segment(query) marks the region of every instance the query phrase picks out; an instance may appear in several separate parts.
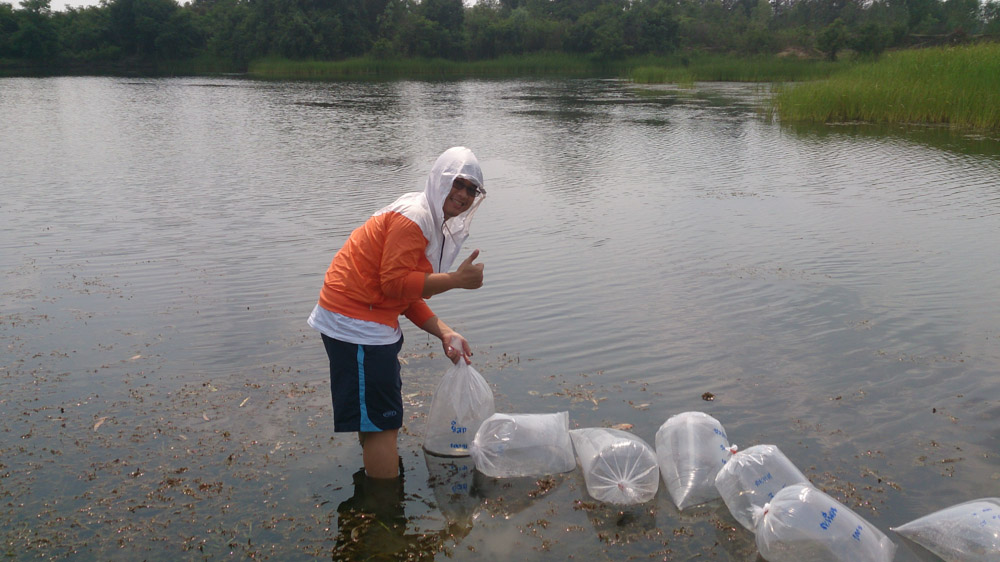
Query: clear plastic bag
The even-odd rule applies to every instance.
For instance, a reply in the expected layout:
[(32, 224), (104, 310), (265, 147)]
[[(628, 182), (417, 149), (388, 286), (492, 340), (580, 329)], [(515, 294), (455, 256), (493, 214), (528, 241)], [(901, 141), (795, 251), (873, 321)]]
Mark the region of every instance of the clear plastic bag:
[(735, 519), (748, 530), (754, 531), (753, 518), (754, 508), (762, 508), (766, 503), (770, 502), (778, 491), (791, 484), (810, 484), (808, 479), (775, 445), (756, 445), (734, 454), (718, 473), (715, 479), (715, 486), (729, 510)]
[(469, 446), (481, 423), (495, 412), (493, 393), (486, 381), (477, 371), (462, 359), (446, 371), (438, 385), (430, 408), (425, 429), (423, 447), (428, 453), (445, 456), (469, 456)]
[(774, 499), (762, 508), (755, 509), (756, 542), (760, 555), (769, 562), (891, 562), (897, 546), (884, 534), (850, 509), (826, 494), (809, 485), (794, 484), (786, 487), (776, 493)]
[(731, 456), (734, 448), (730, 446), (724, 428), (718, 420), (702, 412), (686, 412), (669, 417), (656, 432), (655, 447), (662, 478), (676, 506), (679, 510), (718, 498), (719, 493), (715, 486), (715, 479), (718, 472)]
[(938, 511), (891, 529), (901, 536), (914, 542), (932, 552), (947, 562), (975, 562), (1000, 560), (1000, 498), (993, 497), (974, 500), (958, 504)]
[(596, 500), (618, 504), (636, 504), (648, 501), (654, 497), (658, 488), (659, 478), (658, 461), (652, 448), (640, 438), (624, 431), (607, 428), (572, 429), (569, 433), (582, 469), (588, 493)]
[(494, 414), (482, 423), (470, 447), (470, 451), (477, 469), (485, 475), (497, 478), (546, 475), (571, 471), (577, 466), (568, 431), (568, 411), (549, 414)]

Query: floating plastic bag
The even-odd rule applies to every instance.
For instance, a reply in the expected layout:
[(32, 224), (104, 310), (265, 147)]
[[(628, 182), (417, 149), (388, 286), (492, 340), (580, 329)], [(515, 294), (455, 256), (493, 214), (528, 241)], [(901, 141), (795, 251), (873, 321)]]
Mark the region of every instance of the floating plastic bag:
[(715, 486), (734, 518), (748, 530), (754, 531), (753, 517), (754, 507), (761, 508), (770, 501), (778, 491), (791, 484), (810, 484), (808, 479), (775, 445), (757, 445), (734, 454), (719, 471), (715, 479)]
[(776, 493), (774, 499), (764, 507), (755, 509), (756, 543), (761, 556), (769, 562), (891, 562), (897, 546), (884, 534), (854, 512), (831, 497), (809, 485), (795, 484), (786, 487)]
[(659, 477), (658, 462), (654, 451), (645, 441), (634, 435), (620, 430), (605, 428), (583, 428), (569, 431), (570, 436), (580, 462), (588, 492), (596, 500), (619, 504), (636, 504), (646, 502), (654, 497), (658, 488)]
[(469, 456), (469, 445), (481, 423), (495, 412), (493, 393), (483, 377), (473, 368), (461, 359), (445, 373), (438, 385), (428, 414), (423, 447), (429, 453), (445, 456)]
[(1000, 498), (981, 498), (940, 510), (890, 530), (920, 545), (948, 562), (976, 562), (1000, 560)]
[(568, 411), (549, 414), (493, 414), (481, 424), (469, 449), (478, 470), (489, 477), (499, 478), (546, 475), (571, 471), (577, 466), (568, 431)]
[(702, 412), (685, 412), (670, 417), (658, 430), (655, 437), (655, 447), (662, 478), (677, 508), (682, 509), (718, 498), (719, 493), (715, 486), (715, 479), (718, 472), (731, 456), (734, 448), (730, 446), (723, 427), (716, 419)]

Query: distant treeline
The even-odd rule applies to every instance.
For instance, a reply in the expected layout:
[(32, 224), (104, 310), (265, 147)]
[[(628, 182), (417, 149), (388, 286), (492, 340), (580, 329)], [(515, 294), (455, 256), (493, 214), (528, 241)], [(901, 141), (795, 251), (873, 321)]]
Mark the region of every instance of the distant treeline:
[(831, 0), (479, 0), (468, 7), (460, 0), (195, 0), (181, 5), (174, 0), (102, 0), (98, 6), (52, 12), (49, 0), (21, 0), (18, 7), (0, 2), (0, 66), (65, 68), (123, 64), (147, 65), (184, 60), (213, 61), (236, 71), (265, 56), (297, 60), (338, 60), (363, 56), (381, 59), (421, 57), (473, 61), (538, 53), (565, 53), (609, 60), (642, 55), (666, 55), (679, 49), (745, 55), (790, 52), (834, 58), (847, 50), (862, 55), (877, 55), (887, 48), (966, 41), (973, 37), (1000, 35), (1000, 0)]

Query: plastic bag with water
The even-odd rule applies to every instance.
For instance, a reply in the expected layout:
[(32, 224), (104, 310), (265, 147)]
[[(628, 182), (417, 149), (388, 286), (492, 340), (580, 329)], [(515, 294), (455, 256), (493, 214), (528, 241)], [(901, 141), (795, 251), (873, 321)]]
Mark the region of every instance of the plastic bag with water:
[(897, 546), (882, 532), (844, 505), (810, 485), (792, 484), (776, 493), (774, 499), (763, 508), (755, 508), (756, 545), (762, 557), (769, 562), (891, 562)]
[(660, 427), (655, 436), (655, 447), (662, 478), (676, 506), (679, 510), (718, 498), (719, 493), (715, 486), (715, 479), (718, 472), (731, 456), (733, 448), (729, 443), (724, 428), (718, 420), (702, 412), (686, 412), (669, 417)]
[(637, 504), (651, 500), (657, 492), (659, 480), (658, 461), (652, 448), (640, 438), (625, 431), (607, 428), (584, 428), (569, 431), (569, 433), (582, 469), (588, 493), (596, 500), (617, 504)]
[(932, 552), (947, 562), (975, 562), (1000, 560), (1000, 498), (990, 497), (965, 502), (940, 510), (897, 527), (890, 529)]
[(568, 411), (549, 414), (508, 414), (496, 413), (485, 420), (480, 426), (470, 447), (470, 451), (477, 469), (485, 475), (497, 478), (546, 475), (571, 471), (577, 466), (568, 430)]
[(430, 408), (425, 429), (423, 448), (429, 453), (445, 456), (469, 456), (469, 446), (481, 423), (495, 412), (493, 393), (486, 381), (477, 371), (463, 360), (460, 360), (446, 371), (438, 385)]
[(735, 519), (748, 530), (754, 531), (753, 516), (754, 508), (762, 508), (766, 503), (770, 502), (778, 491), (791, 484), (811, 484), (807, 477), (774, 445), (757, 445), (735, 453), (720, 470), (715, 479), (715, 486), (729, 510)]

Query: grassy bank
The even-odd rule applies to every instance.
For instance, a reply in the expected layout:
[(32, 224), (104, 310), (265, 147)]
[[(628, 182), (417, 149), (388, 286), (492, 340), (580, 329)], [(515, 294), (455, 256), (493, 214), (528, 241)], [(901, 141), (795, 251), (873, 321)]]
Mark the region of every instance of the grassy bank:
[(338, 61), (300, 61), (272, 58), (255, 61), (249, 65), (248, 73), (251, 77), (267, 79), (356, 79), (389, 78), (509, 77), (554, 76), (584, 76), (617, 75), (623, 71), (625, 63), (604, 63), (585, 57), (554, 53), (497, 58), (489, 60), (465, 62), (440, 59), (383, 59), (364, 57)]
[(242, 73), (244, 69), (227, 60), (207, 55), (203, 55), (195, 58), (172, 60), (152, 60), (135, 58), (79, 59), (62, 59), (50, 61), (34, 61), (22, 59), (0, 59), (0, 76), (10, 77), (21, 76), (192, 76)]
[(272, 58), (255, 61), (249, 66), (249, 75), (256, 78), (279, 79), (333, 79), (469, 77), (596, 76), (607, 76), (627, 78), (639, 83), (714, 81), (764, 82), (806, 80), (828, 77), (845, 63), (830, 63), (826, 61), (768, 56), (749, 58), (727, 55), (705, 54), (633, 57), (612, 61), (605, 61), (561, 53), (549, 53), (504, 57), (488, 60), (463, 62), (440, 59), (380, 59), (367, 57), (338, 61), (300, 61)]
[(775, 110), (782, 120), (816, 122), (929, 123), (996, 131), (1000, 129), (1000, 44), (983, 44), (969, 46), (901, 51), (886, 54), (879, 61), (849, 67), (825, 80), (788, 86), (779, 90), (774, 100)]
[(730, 55), (706, 54), (697, 54), (686, 57), (673, 57), (659, 61), (655, 64), (638, 66), (629, 72), (629, 78), (638, 83), (692, 83), (698, 81), (761, 82), (778, 82), (812, 80), (829, 77), (849, 63), (835, 63), (824, 60), (790, 57), (765, 56), (749, 57), (738, 57)]

